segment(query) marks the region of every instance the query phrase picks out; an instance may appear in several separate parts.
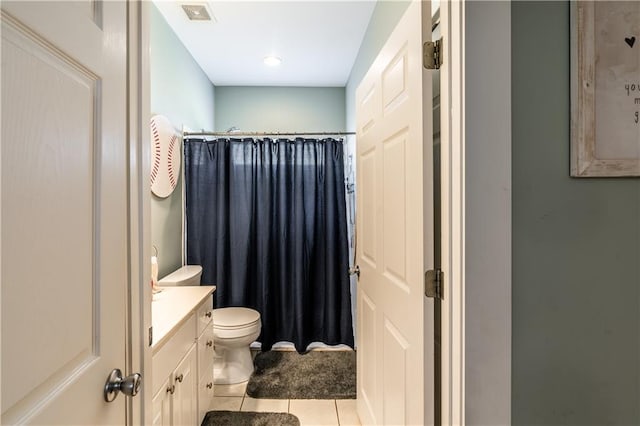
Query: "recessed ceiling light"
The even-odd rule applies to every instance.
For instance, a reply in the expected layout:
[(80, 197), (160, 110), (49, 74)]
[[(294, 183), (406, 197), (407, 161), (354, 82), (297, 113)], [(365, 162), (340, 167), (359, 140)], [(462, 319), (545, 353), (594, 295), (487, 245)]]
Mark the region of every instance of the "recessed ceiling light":
[(183, 4), (181, 6), (184, 11), (189, 19), (193, 21), (211, 21), (216, 22), (215, 18), (209, 11), (205, 4)]
[(265, 56), (263, 60), (264, 63), (269, 66), (277, 66), (281, 64), (282, 60), (281, 58), (274, 56)]

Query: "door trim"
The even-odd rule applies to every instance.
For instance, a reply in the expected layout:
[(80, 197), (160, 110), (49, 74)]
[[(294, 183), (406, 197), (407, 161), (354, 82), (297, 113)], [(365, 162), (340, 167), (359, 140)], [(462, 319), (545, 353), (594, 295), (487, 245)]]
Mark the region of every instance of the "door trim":
[[(509, 2), (477, 2), (441, 1), (440, 8), (445, 63), (441, 69), (442, 151), (442, 267), (447, 278), (442, 309), (442, 424), (463, 425), (467, 423), (511, 425), (511, 117), (511, 15)], [(473, 286), (466, 289), (467, 277), (473, 277)], [(484, 55), (485, 46), (491, 46), (492, 56)], [(492, 312), (487, 312), (486, 306), (493, 306)]]
[(149, 329), (151, 325), (151, 289), (149, 284), (151, 251), (150, 224), (150, 183), (148, 178), (150, 171), (150, 150), (148, 126), (150, 113), (149, 44), (150, 25), (149, 20), (149, 2), (137, 0), (129, 0), (128, 5), (128, 102), (127, 100), (129, 149), (128, 156), (129, 192), (128, 196), (129, 210), (129, 244), (128, 251), (130, 262), (128, 293), (127, 365), (125, 370), (129, 373), (140, 372), (143, 377), (143, 384), (139, 395), (135, 398), (127, 398), (127, 424), (144, 426), (151, 423), (152, 410), (151, 367), (152, 354), (149, 343)]
[(442, 1), (440, 5), (440, 23), (445, 60), (440, 70), (441, 80), (441, 234), (441, 266), (447, 278), (441, 308), (442, 353), (441, 358), (441, 425), (464, 425), (464, 386), (465, 382), (464, 367), (464, 242), (464, 107), (464, 8), (462, 2)]

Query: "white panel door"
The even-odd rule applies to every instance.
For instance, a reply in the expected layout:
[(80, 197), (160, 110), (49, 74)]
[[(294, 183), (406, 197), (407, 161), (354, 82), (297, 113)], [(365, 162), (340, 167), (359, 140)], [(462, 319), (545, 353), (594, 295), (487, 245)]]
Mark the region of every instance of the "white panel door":
[(430, 39), (431, 27), (430, 2), (413, 1), (369, 70), (356, 92), (357, 140), (358, 232), (359, 240), (357, 257), (361, 272), (357, 293), (357, 357), (357, 398), (358, 412), (363, 424), (424, 425), (433, 423), (433, 301), (424, 297), (423, 283), (424, 271), (433, 267), (433, 204), (431, 75), (422, 67), (422, 44)]
[(124, 370), (128, 267), (127, 238), (127, 100), (126, 93), (127, 3), (112, 1), (56, 2), (2, 1), (2, 46), (1, 217), (2, 253), (2, 424), (116, 425), (125, 423), (125, 397), (121, 395), (111, 404), (103, 400), (103, 389), (108, 375), (114, 367)]

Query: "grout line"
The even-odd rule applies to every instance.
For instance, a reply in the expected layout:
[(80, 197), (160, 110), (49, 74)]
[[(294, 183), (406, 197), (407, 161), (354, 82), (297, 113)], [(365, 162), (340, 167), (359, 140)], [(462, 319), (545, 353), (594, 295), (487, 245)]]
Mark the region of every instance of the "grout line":
[(288, 404), (287, 413), (291, 414), (290, 408), (291, 400), (290, 398), (288, 401)]
[(338, 426), (341, 426), (339, 413), (337, 405), (337, 402), (334, 398), (334, 404), (336, 411), (336, 417), (338, 421)]
[(239, 412), (243, 410), (242, 409), (245, 399), (246, 395), (246, 390), (242, 397), (242, 400), (239, 410), (238, 409)]

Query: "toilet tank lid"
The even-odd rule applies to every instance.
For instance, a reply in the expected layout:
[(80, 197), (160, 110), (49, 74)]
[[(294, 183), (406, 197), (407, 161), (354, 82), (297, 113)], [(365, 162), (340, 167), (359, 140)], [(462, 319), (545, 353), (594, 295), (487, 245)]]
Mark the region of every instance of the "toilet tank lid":
[(195, 277), (202, 272), (202, 267), (199, 265), (185, 265), (158, 281), (162, 283), (172, 282), (173, 283), (185, 281)]
[(227, 307), (225, 308), (218, 308), (213, 310), (213, 319), (214, 329), (216, 326), (225, 327), (232, 327), (245, 325), (254, 323), (260, 319), (260, 313), (250, 308), (236, 307)]

